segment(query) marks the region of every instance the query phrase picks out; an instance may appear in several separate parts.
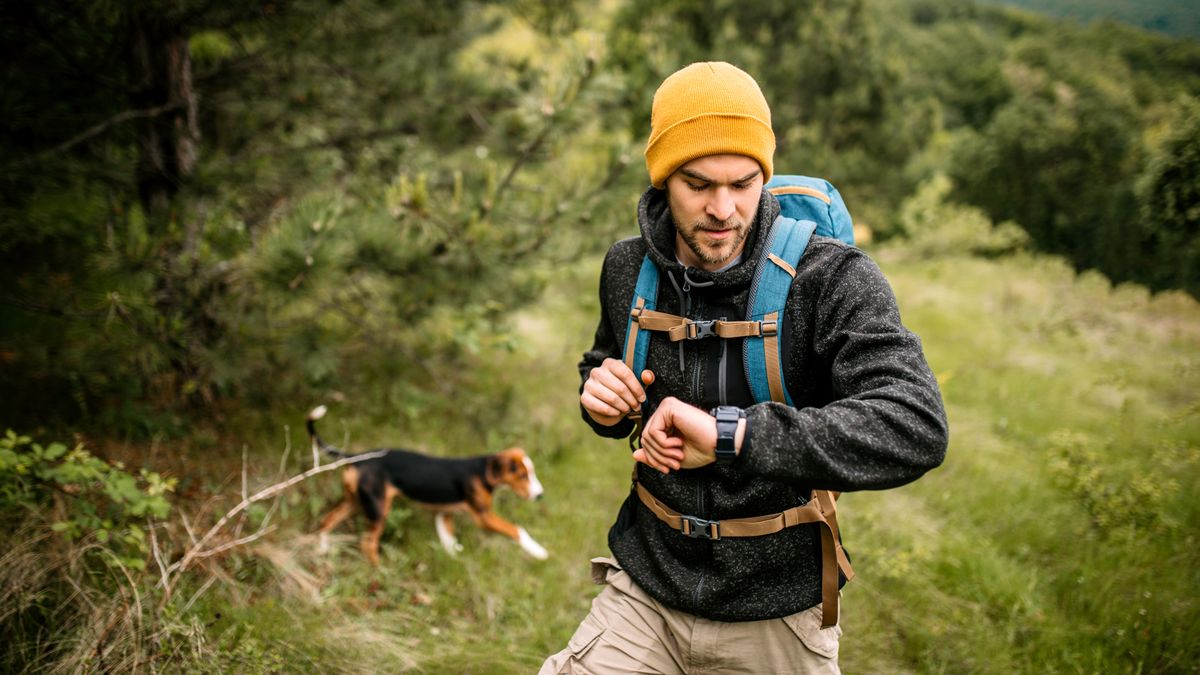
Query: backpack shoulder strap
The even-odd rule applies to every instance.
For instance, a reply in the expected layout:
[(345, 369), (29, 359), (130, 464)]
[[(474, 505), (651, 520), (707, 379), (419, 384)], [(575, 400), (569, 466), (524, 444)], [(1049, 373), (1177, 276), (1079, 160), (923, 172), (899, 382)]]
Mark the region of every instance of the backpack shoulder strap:
[(783, 366), (780, 344), (783, 328), (783, 311), (798, 263), (817, 225), (811, 220), (796, 220), (780, 215), (771, 227), (771, 238), (756, 268), (747, 305), (747, 321), (762, 321), (761, 336), (746, 337), (743, 345), (744, 367), (751, 392), (756, 402), (773, 401), (794, 405), (784, 383)]
[(647, 254), (643, 259), (631, 303), (624, 345), (624, 362), (634, 373), (637, 378), (645, 368), (649, 346), (650, 332), (639, 329), (638, 316), (645, 311), (655, 310), (659, 280), (659, 270)]

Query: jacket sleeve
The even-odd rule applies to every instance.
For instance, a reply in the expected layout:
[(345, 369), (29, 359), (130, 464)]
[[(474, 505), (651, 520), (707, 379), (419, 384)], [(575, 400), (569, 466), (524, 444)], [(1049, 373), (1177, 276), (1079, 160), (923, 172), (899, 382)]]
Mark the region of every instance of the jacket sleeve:
[[(617, 336), (614, 332), (612, 319), (608, 305), (608, 281), (610, 264), (613, 254), (611, 249), (602, 268), (599, 285), (600, 309), (600, 317), (591, 349), (585, 352), (578, 366), (581, 378), (580, 395), (592, 369), (601, 365), (606, 358), (621, 359), (621, 343), (624, 339), (624, 335)], [(587, 413), (580, 403), (580, 412), (583, 420), (600, 436), (610, 438), (627, 438), (634, 430), (634, 422), (625, 418), (613, 426), (606, 426), (596, 423)]]
[(922, 352), (920, 339), (902, 325), (894, 294), (878, 266), (861, 251), (850, 249), (830, 263), (835, 266), (816, 302), (813, 345), (818, 361), (831, 364), (832, 401), (821, 407), (793, 408), (774, 402), (756, 404), (747, 411), (748, 424), (740, 459), (749, 473), (817, 489), (844, 491), (890, 488), (911, 482), (943, 461), (948, 443), (948, 426), (939, 388)]

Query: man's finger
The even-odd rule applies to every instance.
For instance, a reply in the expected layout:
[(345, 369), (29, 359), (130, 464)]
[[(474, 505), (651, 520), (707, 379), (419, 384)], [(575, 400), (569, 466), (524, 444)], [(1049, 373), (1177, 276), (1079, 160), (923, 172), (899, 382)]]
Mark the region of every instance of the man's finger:
[(591, 378), (584, 384), (584, 391), (615, 409), (622, 415), (632, 409), (629, 399), (629, 395), (622, 397), (619, 392), (614, 390), (611, 385), (600, 380), (605, 377), (609, 377), (611, 383), (619, 383), (609, 375), (598, 375), (596, 379)]
[(604, 361), (602, 365), (602, 369), (620, 380), (629, 390), (634, 396), (636, 401), (640, 402), (645, 400), (645, 392), (641, 383), (628, 366), (622, 361), (610, 358)]
[[(605, 388), (621, 399), (627, 410), (636, 409), (640, 404), (637, 394), (630, 388), (626, 380), (608, 370), (602, 368), (593, 370), (589, 382), (595, 382), (597, 386)], [(614, 401), (609, 403), (615, 405)]]
[(648, 443), (654, 447), (661, 455), (677, 459), (683, 459), (683, 440), (677, 437), (667, 435), (662, 430), (654, 430), (652, 431), (644, 432), (642, 438), (644, 444)]
[(612, 406), (585, 390), (581, 397), (581, 402), (584, 408), (598, 415), (609, 417), (619, 417), (623, 415), (623, 411), (618, 410)]
[(665, 474), (669, 472), (668, 468), (657, 465), (654, 461), (644, 449), (638, 449), (633, 454), (633, 459)]
[(647, 450), (648, 456), (653, 460), (655, 464), (668, 466), (675, 470), (679, 469), (684, 458), (681, 439), (668, 436), (660, 431), (655, 431), (650, 433), (644, 432), (642, 436), (642, 447)]
[(646, 452), (647, 457), (650, 458), (655, 466), (661, 469), (665, 469), (664, 473), (668, 472), (673, 469), (678, 469), (678, 462), (665, 457), (652, 446), (644, 446), (643, 448)]
[(643, 446), (658, 465), (670, 467), (671, 469), (678, 470), (680, 467), (680, 461), (664, 454), (660, 448), (656, 448), (652, 446)]

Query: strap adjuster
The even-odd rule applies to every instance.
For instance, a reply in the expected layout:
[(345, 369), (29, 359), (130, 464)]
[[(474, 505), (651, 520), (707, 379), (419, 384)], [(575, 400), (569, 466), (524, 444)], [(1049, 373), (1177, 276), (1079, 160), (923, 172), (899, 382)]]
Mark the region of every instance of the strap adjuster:
[(690, 340), (695, 339), (702, 339), (717, 336), (716, 327), (718, 320), (703, 320), (701, 321), (693, 321), (686, 325), (686, 330), (685, 337)]
[(680, 515), (680, 532), (686, 536), (693, 538), (704, 538), (712, 540), (720, 540), (720, 521), (712, 520), (707, 520), (696, 516)]
[(760, 332), (762, 336), (769, 337), (777, 335), (778, 331), (778, 323), (775, 321), (762, 321), (760, 324)]

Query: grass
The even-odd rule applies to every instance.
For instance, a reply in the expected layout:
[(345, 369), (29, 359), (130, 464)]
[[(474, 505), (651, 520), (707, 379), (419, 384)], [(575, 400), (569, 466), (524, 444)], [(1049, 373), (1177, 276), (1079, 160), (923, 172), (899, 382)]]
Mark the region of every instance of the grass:
[[(927, 672), (1191, 672), (1200, 666), (1195, 540), (1198, 518), (1191, 496), (1197, 486), (1198, 411), (1200, 307), (1180, 293), (1153, 297), (1136, 287), (1112, 288), (1096, 274), (1077, 276), (1053, 257), (1025, 255), (989, 260), (966, 257), (915, 260), (896, 250), (879, 256), (896, 289), (907, 324), (924, 337), (928, 358), (941, 382), (953, 433), (947, 464), (924, 479), (901, 490), (845, 498), (848, 545), (855, 552), (871, 610), (893, 618), (905, 660)], [(855, 589), (847, 593), (847, 647), (856, 635)], [(867, 625), (889, 625), (872, 616)]]
[[(1029, 254), (984, 258), (899, 247), (872, 251), (893, 283), (906, 324), (920, 335), (947, 402), (953, 439), (946, 464), (916, 483), (892, 491), (848, 494), (841, 501), (844, 536), (859, 577), (844, 590), (841, 660), (845, 672), (996, 673), (1025, 672), (1196, 672), (1200, 667), (1197, 548), (1200, 427), (1200, 304), (1181, 294), (1150, 295), (1136, 287), (1112, 288), (1098, 275), (1076, 275), (1057, 259)], [(539, 305), (516, 316), (512, 350), (481, 350), (474, 383), (454, 396), (433, 393), (416, 415), (373, 409), (369, 394), (347, 394), (325, 422), (328, 437), (357, 449), (397, 443), (443, 454), (472, 454), (520, 444), (533, 455), (548, 495), (534, 504), (501, 491), (497, 511), (524, 526), (551, 552), (549, 561), (532, 561), (512, 543), (461, 522), (462, 555), (450, 557), (439, 548), (429, 513), (401, 504), (390, 519), (378, 570), (366, 565), (357, 549), (355, 526), (343, 527), (330, 556), (316, 555), (312, 532), (321, 513), (339, 498), (335, 477), (320, 476), (285, 495), (276, 517), (280, 531), (196, 572), (168, 606), (153, 645), (161, 661), (182, 670), (474, 673), (530, 672), (569, 638), (597, 592), (588, 575), (588, 557), (606, 554), (605, 532), (628, 488), (629, 457), (623, 443), (598, 439), (578, 420), (576, 362), (595, 328), (598, 258), (555, 272), (559, 280)], [(255, 482), (266, 483), (277, 468), (281, 431), (249, 439)], [(231, 496), (237, 492), (235, 460), (205, 479)], [(285, 435), (292, 448), (303, 448), (302, 408), (295, 409)], [(291, 470), (309, 461), (292, 453)]]

